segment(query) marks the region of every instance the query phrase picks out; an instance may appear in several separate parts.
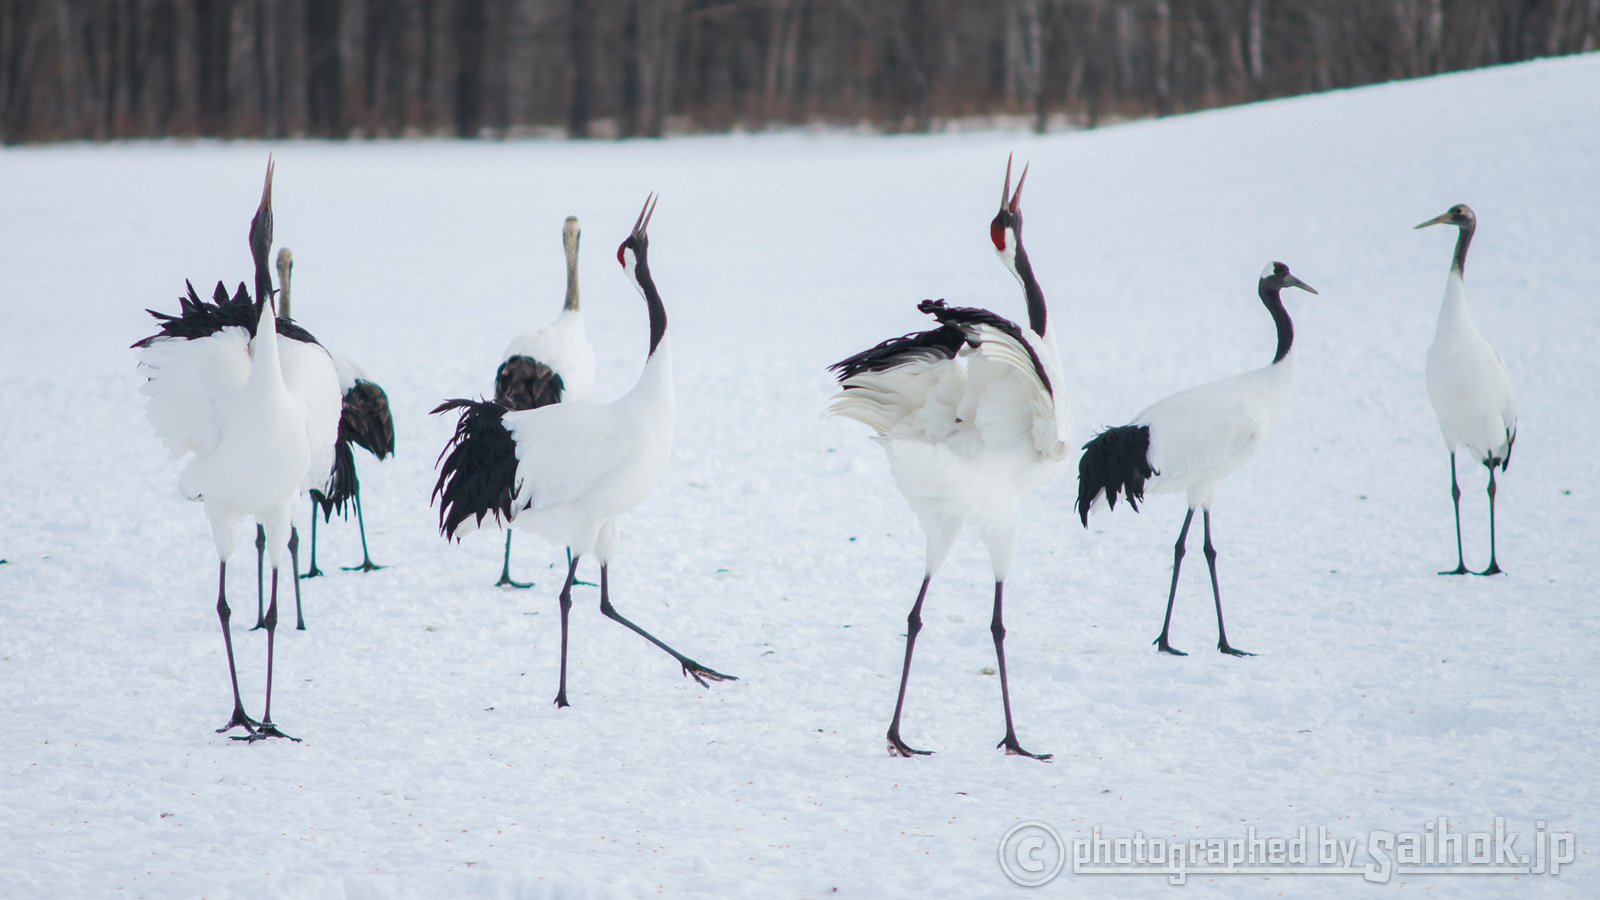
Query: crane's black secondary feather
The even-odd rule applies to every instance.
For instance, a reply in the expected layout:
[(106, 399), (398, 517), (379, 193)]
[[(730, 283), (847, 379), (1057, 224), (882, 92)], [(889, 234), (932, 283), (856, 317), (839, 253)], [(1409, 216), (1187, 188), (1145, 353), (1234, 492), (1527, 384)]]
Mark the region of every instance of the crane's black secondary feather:
[(1114, 509), (1119, 492), (1124, 493), (1130, 506), (1137, 512), (1137, 501), (1144, 499), (1145, 480), (1157, 474), (1148, 461), (1149, 441), (1149, 425), (1128, 425), (1105, 429), (1085, 445), (1079, 464), (1079, 491), (1076, 505), (1085, 528), (1092, 502), (1103, 489), (1109, 507)]
[[(254, 302), (242, 281), (233, 295), (229, 296), (222, 282), (218, 282), (210, 301), (202, 300), (190, 282), (186, 281), (187, 296), (180, 298), (180, 312), (176, 315), (146, 309), (161, 324), (158, 332), (133, 344), (134, 349), (149, 347), (157, 340), (169, 338), (192, 340), (208, 337), (227, 327), (244, 327), (253, 338), (258, 320)], [(318, 343), (310, 333), (291, 319), (278, 316), (276, 326), (278, 335), (306, 343)]]
[[(977, 308), (946, 307), (943, 300), (926, 300), (918, 305), (919, 311), (932, 315), (944, 325), (965, 329), (981, 326), (992, 327), (1008, 335), (1025, 349), (1036, 374), (1049, 394), (1053, 397), (1053, 386), (1046, 370), (1032, 345), (1024, 337), (1021, 328), (1013, 322), (988, 310)], [(968, 342), (976, 347), (976, 342), (968, 331)]]
[(499, 402), (452, 399), (441, 404), (431, 412), (436, 414), (461, 409), (455, 433), (440, 455), (441, 471), (431, 499), (440, 501), (440, 530), (448, 539), (470, 517), (480, 526), (486, 516), (494, 513), (503, 523), (511, 518), (517, 464), (515, 443), (503, 421), (507, 408)]
[(964, 345), (977, 346), (974, 329), (980, 326), (991, 326), (1009, 335), (1025, 348), (1030, 361), (1047, 392), (1054, 392), (1049, 376), (1033, 348), (1023, 337), (1021, 329), (1014, 323), (989, 311), (978, 308), (946, 307), (942, 300), (923, 300), (918, 306), (919, 311), (932, 315), (942, 324), (939, 328), (887, 340), (867, 350), (832, 365), (828, 370), (836, 371), (841, 382), (859, 373), (884, 371), (921, 357), (930, 351), (952, 359)]
[(513, 411), (536, 408), (561, 402), (564, 386), (562, 378), (547, 365), (531, 357), (518, 355), (508, 358), (498, 369), (495, 380), (495, 401)]

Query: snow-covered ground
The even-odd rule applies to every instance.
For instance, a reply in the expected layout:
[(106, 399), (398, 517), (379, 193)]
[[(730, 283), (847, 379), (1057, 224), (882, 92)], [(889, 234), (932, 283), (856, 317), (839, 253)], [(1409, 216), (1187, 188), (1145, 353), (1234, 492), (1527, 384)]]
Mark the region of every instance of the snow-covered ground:
[[(1043, 138), (1021, 133), (891, 138), (798, 134), (630, 142), (157, 144), (10, 149), (0, 152), (0, 674), (0, 897), (606, 897), (688, 893), (732, 897), (1002, 896), (1018, 893), (996, 860), (1002, 833), (1032, 819), (1073, 837), (1223, 838), (1412, 831), (1443, 814), (1455, 832), (1488, 831), (1499, 815), (1529, 854), (1536, 822), (1575, 836), (1578, 861), (1558, 875), (1397, 876), (1385, 887), (1351, 876), (1192, 875), (1184, 889), (1157, 875), (1060, 874), (1040, 895), (1376, 896), (1406, 887), (1462, 896), (1600, 896), (1600, 646), (1593, 620), (1600, 581), (1600, 353), (1600, 56), (1591, 55)], [(937, 296), (1022, 317), (1021, 293), (986, 241), (1008, 151), (1033, 164), (1024, 196), (1026, 239), (1057, 324), (1078, 443), (1172, 390), (1267, 362), (1274, 335), (1253, 288), (1263, 262), (1282, 259), (1322, 294), (1286, 297), (1303, 349), (1287, 414), (1254, 461), (1223, 483), (1214, 519), (1231, 640), (1259, 657), (1221, 657), (1201, 555), (1190, 554), (1172, 631), (1184, 659), (1154, 654), (1182, 502), (1169, 496), (1077, 525), (1067, 474), (1032, 498), (1008, 593), (1008, 659), (1020, 740), (1055, 763), (1003, 757), (986, 552), (964, 539), (931, 590), (907, 701), (906, 740), (939, 754), (909, 761), (884, 754), (909, 607), (921, 574), (922, 535), (860, 425), (818, 418), (831, 386), (823, 366), (889, 336), (925, 326), (915, 302)], [(202, 288), (250, 277), (245, 237), (269, 149), (277, 155), (276, 237), (296, 252), (295, 313), (325, 343), (363, 362), (386, 387), (397, 418), (397, 457), (359, 460), (375, 574), (337, 571), (360, 557), (354, 522), (322, 529), (324, 578), (304, 583), (308, 632), (280, 631), (274, 717), (305, 743), (237, 744), (211, 732), (229, 712), (209, 530), (143, 418), (131, 342), (153, 331), (145, 307), (173, 311), (186, 276)], [(663, 192), (651, 229), (653, 267), (674, 327), (680, 423), (672, 461), (657, 493), (626, 518), (612, 585), (618, 609), (704, 663), (741, 679), (700, 690), (665, 656), (599, 615), (596, 589), (579, 588), (572, 626), (571, 709), (554, 710), (560, 549), (523, 537), (513, 567), (535, 590), (492, 589), (502, 543), (492, 530), (448, 546), (427, 501), (450, 422), (425, 413), (442, 398), (485, 393), (509, 337), (553, 318), (562, 298), (561, 219), (582, 217), (584, 302), (604, 399), (631, 386), (645, 355), (646, 312), (613, 258), (650, 189)], [(1455, 231), (1411, 228), (1458, 201), (1474, 205), (1480, 222), (1466, 281), (1473, 316), (1507, 361), (1521, 400), (1520, 440), (1499, 497), (1499, 578), (1439, 578), (1453, 550), (1447, 464), (1421, 378)], [(260, 711), (266, 641), (252, 632), (253, 565), (242, 552), (230, 574), (241, 678), (251, 712)], [(1462, 459), (1467, 564), (1487, 563), (1485, 477)]]

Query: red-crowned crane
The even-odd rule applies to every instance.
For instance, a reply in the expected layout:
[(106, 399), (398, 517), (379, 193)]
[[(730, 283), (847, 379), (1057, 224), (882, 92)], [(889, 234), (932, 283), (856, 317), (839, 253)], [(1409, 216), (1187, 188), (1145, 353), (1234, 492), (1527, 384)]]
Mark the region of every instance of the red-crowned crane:
[(433, 497), (440, 502), (441, 532), (456, 540), (478, 528), (485, 518), (531, 531), (568, 548), (571, 558), (559, 601), (561, 620), (560, 678), (554, 705), (566, 708), (567, 637), (572, 585), (580, 559), (593, 553), (600, 564), (601, 612), (671, 655), (696, 683), (737, 680), (689, 659), (617, 613), (609, 598), (608, 567), (619, 546), (616, 518), (651, 494), (667, 463), (674, 431), (675, 408), (666, 313), (649, 269), (647, 228), (654, 208), (652, 194), (628, 238), (619, 246), (617, 258), (647, 304), (651, 342), (645, 366), (634, 388), (612, 403), (573, 400), (517, 411), (500, 402), (452, 399), (432, 411), (460, 410), (456, 432), (441, 454), (442, 466)]
[(990, 239), (1004, 264), (1023, 286), (1029, 323), (1026, 329), (986, 309), (947, 307), (942, 300), (922, 301), (917, 309), (936, 318), (939, 328), (892, 339), (831, 366), (843, 387), (829, 402), (828, 412), (867, 424), (886, 453), (896, 484), (918, 516), (926, 537), (925, 576), (908, 618), (905, 653), (895, 711), (887, 733), (888, 753), (905, 757), (930, 753), (909, 747), (900, 737), (900, 722), (915, 641), (922, 624), (920, 613), (932, 578), (946, 558), (964, 525), (973, 525), (990, 553), (995, 582), (990, 630), (997, 656), (1006, 731), (999, 745), (1008, 754), (1048, 760), (1052, 754), (1033, 754), (1020, 747), (1013, 724), (1004, 655), (1003, 586), (1015, 553), (1021, 500), (1056, 474), (1066, 459), (1071, 416), (1061, 391), (1059, 361), (1043, 295), (1021, 241), (1020, 196), (1027, 168), (1011, 193), (1009, 158), (1000, 209), (990, 224)]
[(1502, 572), (1495, 558), (1495, 469), (1507, 470), (1516, 435), (1517, 416), (1515, 399), (1508, 371), (1499, 355), (1477, 330), (1466, 308), (1464, 266), (1477, 221), (1471, 207), (1458, 203), (1441, 215), (1417, 225), (1417, 229), (1438, 224), (1456, 225), (1459, 232), (1436, 327), (1435, 338), (1426, 355), (1426, 383), (1450, 459), (1458, 561), (1456, 569), (1438, 573), (1444, 575), (1468, 574), (1462, 553), (1460, 525), (1460, 489), (1456, 478), (1455, 448), (1464, 445), (1471, 456), (1488, 469), (1491, 556), (1488, 567), (1478, 575), (1492, 575)]
[[(595, 376), (594, 351), (586, 336), (581, 310), (578, 277), (578, 257), (581, 233), (578, 217), (568, 215), (563, 226), (563, 242), (567, 269), (565, 302), (560, 314), (548, 326), (519, 334), (508, 345), (495, 379), (495, 400), (509, 410), (526, 410), (572, 400), (588, 401), (593, 399)], [(514, 581), (510, 576), (509, 561), (512, 533), (507, 527), (502, 574), (494, 585), (528, 589), (533, 584)]]
[[(248, 235), (255, 268), (255, 296), (253, 300), (242, 283), (231, 299), (219, 282), (211, 302), (201, 301), (190, 284), (178, 316), (149, 311), (160, 323), (160, 332), (135, 343), (145, 375), (146, 413), (154, 429), (174, 458), (191, 455), (179, 478), (179, 490), (190, 499), (203, 501), (220, 561), (217, 606), (229, 664), (234, 703), (232, 716), (219, 734), (241, 725), (248, 733), (239, 740), (286, 737), (271, 720), (271, 703), (278, 578), (285, 549), (295, 556), (291, 539), (293, 510), (302, 493), (318, 483), (312, 473), (331, 471), (341, 397), (331, 357), (305, 330), (275, 315), (268, 258), (273, 228), (271, 201), (273, 166), (270, 158), (263, 192)], [(268, 642), (266, 702), (260, 722), (246, 715), (240, 697), (229, 626), (230, 610), (226, 600), (226, 566), (234, 549), (237, 520), (250, 515), (263, 527), (272, 567), (271, 600), (263, 620)]]
[[(381, 461), (394, 451), (394, 427), (387, 395), (362, 366), (337, 352), (330, 350), (342, 393), (341, 413), (332, 472), (327, 478), (327, 491), (312, 487), (311, 548), (307, 573), (301, 578), (312, 578), (324, 574), (316, 565), (317, 513), (320, 509), (326, 524), (334, 513), (346, 515), (347, 503), (353, 504), (357, 516), (364, 557), (362, 564), (342, 568), (346, 571), (368, 572), (383, 568), (371, 561), (365, 534), (359, 482), (351, 446), (361, 446)], [(278, 308), (281, 318), (291, 318), (291, 286), (293, 255), (290, 248), (280, 248), (276, 263), (279, 276)]]
[(1155, 643), (1159, 651), (1182, 656), (1168, 641), (1172, 610), (1188, 531), (1196, 508), (1203, 510), (1204, 550), (1209, 569), (1218, 622), (1220, 652), (1236, 656), (1253, 655), (1230, 646), (1223, 623), (1209, 513), (1219, 481), (1246, 463), (1282, 414), (1293, 377), (1295, 362), (1293, 325), (1279, 295), (1286, 286), (1318, 293), (1279, 262), (1267, 264), (1258, 281), (1258, 293), (1277, 328), (1277, 348), (1271, 365), (1190, 388), (1159, 401), (1139, 413), (1130, 424), (1106, 429), (1085, 445), (1079, 464), (1078, 512), (1086, 528), (1090, 511), (1103, 503), (1113, 508), (1121, 491), (1135, 512), (1146, 493), (1187, 492), (1188, 510), (1174, 548), (1173, 572), (1163, 629)]

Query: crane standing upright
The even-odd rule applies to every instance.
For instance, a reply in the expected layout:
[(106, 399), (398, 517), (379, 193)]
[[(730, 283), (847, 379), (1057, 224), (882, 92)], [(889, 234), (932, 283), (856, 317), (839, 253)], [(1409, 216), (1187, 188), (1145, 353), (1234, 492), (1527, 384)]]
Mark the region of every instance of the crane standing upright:
[[(249, 244), (255, 267), (255, 298), (241, 284), (231, 299), (220, 282), (210, 302), (200, 300), (191, 284), (178, 316), (150, 311), (161, 324), (159, 332), (134, 344), (147, 382), (142, 387), (148, 420), (173, 457), (190, 456), (179, 478), (179, 490), (190, 499), (203, 501), (219, 559), (217, 611), (223, 631), (234, 701), (233, 715), (218, 733), (242, 726), (248, 734), (237, 739), (253, 741), (268, 737), (288, 737), (272, 723), (271, 708), (279, 572), (285, 549), (295, 556), (291, 542), (293, 510), (303, 492), (320, 483), (312, 473), (331, 471), (340, 407), (340, 391), (330, 356), (307, 331), (276, 317), (268, 257), (273, 231), (271, 192), (274, 166), (270, 159), (261, 199), (250, 226)], [(250, 515), (262, 526), (272, 567), (271, 601), (262, 622), (268, 641), (266, 701), (260, 721), (246, 715), (239, 694), (226, 599), (226, 562), (233, 553), (238, 519)]]
[(1469, 206), (1458, 203), (1441, 215), (1415, 226), (1419, 229), (1440, 223), (1458, 226), (1457, 241), (1437, 322), (1434, 342), (1428, 349), (1425, 374), (1427, 387), (1450, 459), (1458, 566), (1439, 575), (1467, 574), (1462, 549), (1460, 526), (1460, 493), (1455, 464), (1455, 448), (1464, 445), (1471, 456), (1488, 469), (1491, 553), (1488, 567), (1478, 575), (1502, 573), (1495, 556), (1495, 500), (1497, 492), (1495, 468), (1507, 469), (1518, 429), (1516, 403), (1508, 371), (1499, 355), (1477, 330), (1466, 308), (1464, 270), (1468, 249), (1476, 228), (1476, 216)]
[(931, 581), (965, 525), (974, 525), (989, 552), (995, 579), (990, 630), (997, 658), (1006, 731), (999, 745), (1008, 753), (1047, 761), (1052, 755), (1026, 752), (1017, 739), (1010, 706), (1004, 646), (1003, 589), (1015, 553), (1021, 500), (1056, 474), (1068, 454), (1063, 438), (1071, 429), (1068, 406), (1060, 391), (1060, 368), (1046, 303), (1021, 240), (1020, 194), (1027, 174), (1026, 166), (1012, 194), (1009, 158), (999, 211), (990, 223), (990, 239), (1002, 262), (1022, 285), (1029, 320), (1026, 329), (986, 309), (947, 307), (942, 300), (923, 301), (917, 308), (938, 320), (939, 328), (888, 340), (829, 367), (838, 373), (841, 390), (831, 399), (827, 412), (863, 422), (874, 430), (874, 438), (885, 450), (895, 482), (914, 510), (926, 535), (925, 576), (908, 618), (905, 653), (894, 715), (886, 736), (889, 754), (906, 757), (931, 753), (907, 746), (899, 732), (915, 640), (922, 627), (921, 611)]
[(616, 257), (646, 302), (650, 327), (650, 345), (645, 365), (634, 387), (614, 402), (568, 401), (515, 411), (502, 402), (455, 399), (441, 404), (433, 413), (460, 410), (456, 431), (445, 449), (433, 497), (440, 502), (441, 533), (457, 540), (479, 527), (485, 518), (527, 529), (568, 548), (571, 554), (566, 579), (558, 599), (561, 618), (560, 673), (555, 705), (566, 708), (567, 642), (572, 588), (580, 559), (593, 553), (600, 563), (601, 612), (671, 655), (696, 683), (737, 680), (691, 660), (619, 614), (610, 601), (608, 570), (619, 548), (618, 517), (650, 495), (668, 462), (675, 424), (675, 398), (665, 308), (649, 270), (647, 229), (655, 206), (649, 199), (628, 238), (619, 247)]

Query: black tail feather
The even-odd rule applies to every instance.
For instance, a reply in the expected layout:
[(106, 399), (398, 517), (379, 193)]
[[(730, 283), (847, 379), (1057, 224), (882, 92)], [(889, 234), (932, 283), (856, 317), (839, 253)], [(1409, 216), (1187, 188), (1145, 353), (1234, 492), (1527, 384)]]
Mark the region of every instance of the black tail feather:
[(440, 474), (431, 499), (440, 501), (440, 528), (447, 539), (470, 517), (480, 526), (484, 518), (493, 514), (503, 523), (511, 519), (517, 462), (515, 443), (503, 421), (507, 408), (498, 402), (452, 399), (441, 404), (431, 412), (437, 414), (458, 409), (462, 410), (455, 433), (440, 455)]
[(1085, 445), (1079, 464), (1079, 493), (1076, 505), (1082, 522), (1086, 528), (1090, 508), (1095, 498), (1103, 491), (1109, 508), (1114, 509), (1119, 492), (1124, 494), (1130, 506), (1137, 512), (1137, 501), (1144, 499), (1145, 480), (1157, 474), (1148, 461), (1149, 441), (1149, 426), (1126, 425), (1105, 429)]
[(335, 445), (335, 458), (326, 493), (314, 487), (310, 492), (313, 501), (322, 512), (326, 523), (335, 512), (343, 517), (347, 515), (347, 503), (360, 490), (350, 441), (345, 438), (341, 430), (340, 438)]

